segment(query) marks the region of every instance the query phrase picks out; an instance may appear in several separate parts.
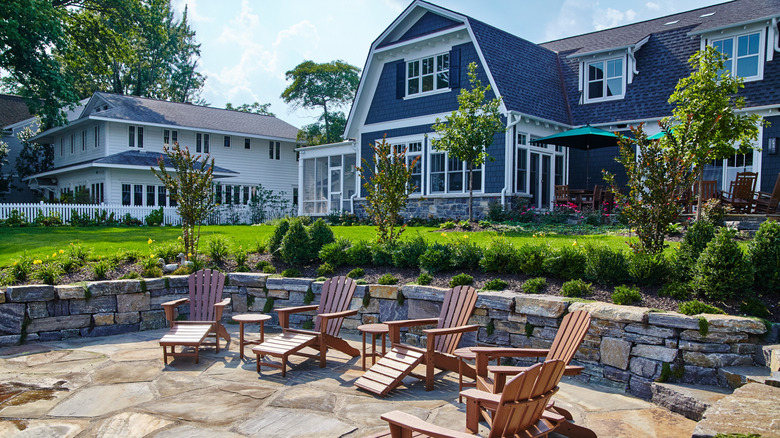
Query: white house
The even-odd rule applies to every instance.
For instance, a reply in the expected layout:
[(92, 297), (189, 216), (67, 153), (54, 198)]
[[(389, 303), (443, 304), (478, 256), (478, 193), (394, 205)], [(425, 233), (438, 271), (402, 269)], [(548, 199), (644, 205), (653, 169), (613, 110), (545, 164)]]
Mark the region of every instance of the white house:
[(47, 130), (33, 137), (32, 141), (54, 145), (54, 169), (27, 178), (31, 187), (47, 192), (49, 197), (56, 198), (67, 192), (78, 193), (86, 191), (91, 202), (139, 206), (174, 206), (176, 201), (170, 199), (160, 181), (150, 170), (163, 155), (163, 145), (177, 142), (195, 152), (215, 159), (214, 177), (219, 182), (215, 189), (218, 204), (247, 204), (258, 184), (297, 204), (298, 182), (296, 147), (297, 128), (275, 117), (236, 111), (138, 97), (97, 92), (86, 102), (78, 115), (63, 126)]

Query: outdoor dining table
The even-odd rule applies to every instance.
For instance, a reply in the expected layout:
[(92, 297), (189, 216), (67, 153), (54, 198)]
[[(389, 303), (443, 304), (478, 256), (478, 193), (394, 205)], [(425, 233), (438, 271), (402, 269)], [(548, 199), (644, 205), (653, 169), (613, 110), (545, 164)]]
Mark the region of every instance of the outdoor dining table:
[(572, 203), (576, 205), (580, 210), (582, 207), (582, 202), (584, 197), (585, 198), (591, 197), (595, 194), (593, 190), (585, 189), (569, 189), (569, 194), (572, 199)]

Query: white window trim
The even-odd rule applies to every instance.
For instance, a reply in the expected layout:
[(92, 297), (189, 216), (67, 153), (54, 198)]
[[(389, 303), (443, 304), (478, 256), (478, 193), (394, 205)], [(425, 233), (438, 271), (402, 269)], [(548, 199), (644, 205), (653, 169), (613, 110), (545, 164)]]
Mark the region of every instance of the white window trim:
[[(426, 147), (426, 135), (414, 135), (410, 136), (406, 136), (389, 138), (385, 139), (388, 144), (393, 145), (405, 144), (407, 148), (409, 143), (419, 142), (422, 146), (422, 151), (413, 153), (420, 156), (420, 163), (422, 171), (420, 192), (411, 193), (410, 198), (422, 198), (426, 192), (428, 186), (428, 182), (426, 176), (427, 150), (431, 148)], [(383, 139), (375, 139), (374, 144), (382, 143)], [(428, 135), (429, 141), (430, 139), (430, 135)]]
[(709, 36), (703, 41), (705, 45), (713, 46), (714, 42), (719, 40), (730, 39), (734, 40), (732, 63), (732, 69), (730, 72), (731, 77), (736, 77), (736, 59), (738, 47), (738, 37), (757, 33), (759, 34), (758, 61), (758, 74), (755, 76), (742, 78), (745, 83), (763, 80), (764, 66), (766, 59), (767, 28), (763, 25), (758, 27), (747, 27), (740, 29)]
[[(436, 69), (437, 56), (446, 55), (449, 57), (450, 51), (448, 50), (443, 52), (439, 52), (432, 54), (426, 54), (417, 58), (408, 60), (404, 60), (404, 99), (421, 97), (450, 92), (452, 90), (451, 85), (451, 75), (449, 76), (450, 80), (446, 88), (437, 88), (438, 78), (438, 73)], [(427, 91), (422, 91), (422, 79), (423, 75), (422, 70), (422, 60), (428, 58), (432, 58), (434, 65), (433, 77), (434, 81), (434, 86), (433, 90)], [(409, 64), (415, 62), (420, 62), (418, 79), (419, 87), (419, 91), (414, 94), (409, 94), (408, 83), (409, 80), (408, 73)], [(448, 57), (448, 67), (447, 72), (451, 72), (451, 61)]]
[[(584, 104), (605, 102), (624, 99), (628, 82), (627, 78), (628, 74), (629, 57), (624, 53), (617, 56), (608, 56), (596, 57), (589, 59), (580, 61), (580, 67), (581, 77), (580, 82), (581, 86), (582, 98)], [(588, 65), (595, 62), (604, 62), (606, 67), (606, 62), (617, 59), (622, 59), (622, 93), (618, 95), (593, 98), (589, 98), (589, 88)], [(605, 67), (604, 78), (604, 86), (606, 91), (607, 82), (606, 69)]]
[[(563, 157), (563, 167), (562, 172), (564, 184), (568, 184), (568, 148), (563, 147), (561, 151), (557, 150), (555, 145), (548, 145), (549, 147), (541, 147), (532, 144), (532, 138), (542, 138), (551, 134), (531, 134), (527, 131), (522, 131), (518, 130), (515, 135), (514, 143), (515, 151), (512, 165), (513, 179), (513, 193), (520, 194), (530, 194), (531, 183), (530, 179), (531, 171), (526, 167), (525, 182), (526, 191), (517, 190), (517, 186), (516, 175), (519, 156), (518, 150), (522, 148), (527, 155), (526, 160), (526, 165), (530, 166), (530, 153), (536, 153), (545, 154), (550, 156), (552, 160), (551, 165), (551, 188), (554, 194), (556, 164), (555, 157), (559, 156)], [(521, 144), (517, 143), (517, 135), (526, 135), (526, 144)]]
[[(445, 162), (445, 171), (444, 169), (445, 180), (444, 184), (445, 190), (433, 192), (432, 189), (431, 178), (432, 174), (430, 164), (424, 170), (424, 177), (426, 184), (427, 194), (432, 196), (443, 195), (451, 196), (454, 195), (469, 195), (468, 182), (468, 164), (462, 160), (463, 166), (462, 174), (463, 176), (463, 191), (449, 191), (449, 177), (451, 172), (448, 165), (449, 157), (449, 153), (437, 149), (432, 145), (425, 151), (428, 158), (428, 163), (431, 162), (430, 155), (443, 153)], [(486, 178), (485, 164), (474, 168), (474, 170), (480, 169), (481, 177), (481, 185), (479, 190), (474, 190), (474, 193), (479, 194), (485, 193), (485, 176)]]

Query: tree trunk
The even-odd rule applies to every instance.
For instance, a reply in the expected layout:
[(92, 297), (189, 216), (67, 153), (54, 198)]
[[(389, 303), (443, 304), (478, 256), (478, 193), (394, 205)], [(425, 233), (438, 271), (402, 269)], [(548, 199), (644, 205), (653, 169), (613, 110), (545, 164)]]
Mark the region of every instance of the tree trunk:
[(473, 217), (473, 190), (472, 186), (473, 176), (473, 167), (472, 163), (468, 163), (469, 175), (469, 216), (468, 221), (472, 223)]
[(701, 216), (701, 212), (703, 204), (703, 176), (704, 166), (701, 167), (699, 174), (698, 189), (697, 206), (696, 217), (696, 221), (699, 221)]
[(323, 101), (323, 117), (325, 125), (325, 143), (331, 143), (329, 128), (329, 119), (327, 107), (327, 101)]

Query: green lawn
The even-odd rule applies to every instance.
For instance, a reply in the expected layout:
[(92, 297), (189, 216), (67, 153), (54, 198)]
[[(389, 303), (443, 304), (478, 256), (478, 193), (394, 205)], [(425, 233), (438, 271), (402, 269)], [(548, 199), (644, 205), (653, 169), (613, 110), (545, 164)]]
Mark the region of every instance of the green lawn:
[[(69, 243), (78, 241), (86, 248), (90, 249), (93, 256), (108, 256), (123, 250), (150, 251), (149, 238), (158, 243), (174, 242), (182, 232), (178, 227), (144, 227), (126, 228), (104, 227), (58, 227), (56, 228), (0, 228), (0, 266), (5, 266), (26, 253), (34, 258), (43, 258), (61, 250), (66, 250)], [(576, 241), (578, 245), (608, 245), (614, 248), (627, 249), (625, 237), (600, 234), (572, 236), (566, 235), (549, 235), (533, 237), (532, 233), (513, 232), (505, 234), (516, 245), (531, 243), (547, 243), (555, 247), (571, 245)], [(238, 226), (206, 226), (202, 228), (201, 252), (205, 249), (205, 242), (217, 235), (224, 237), (234, 245), (243, 245), (244, 248), (252, 250), (258, 242), (265, 242), (273, 231), (274, 226)], [(418, 234), (430, 241), (446, 242), (455, 239), (463, 239), (466, 234), (473, 241), (484, 246), (498, 233), (492, 231), (467, 233), (458, 232), (444, 233), (438, 232), (432, 227), (409, 227), (402, 238), (409, 238)], [(374, 240), (375, 229), (371, 226), (335, 226), (331, 228), (337, 236), (345, 237), (351, 240)]]

